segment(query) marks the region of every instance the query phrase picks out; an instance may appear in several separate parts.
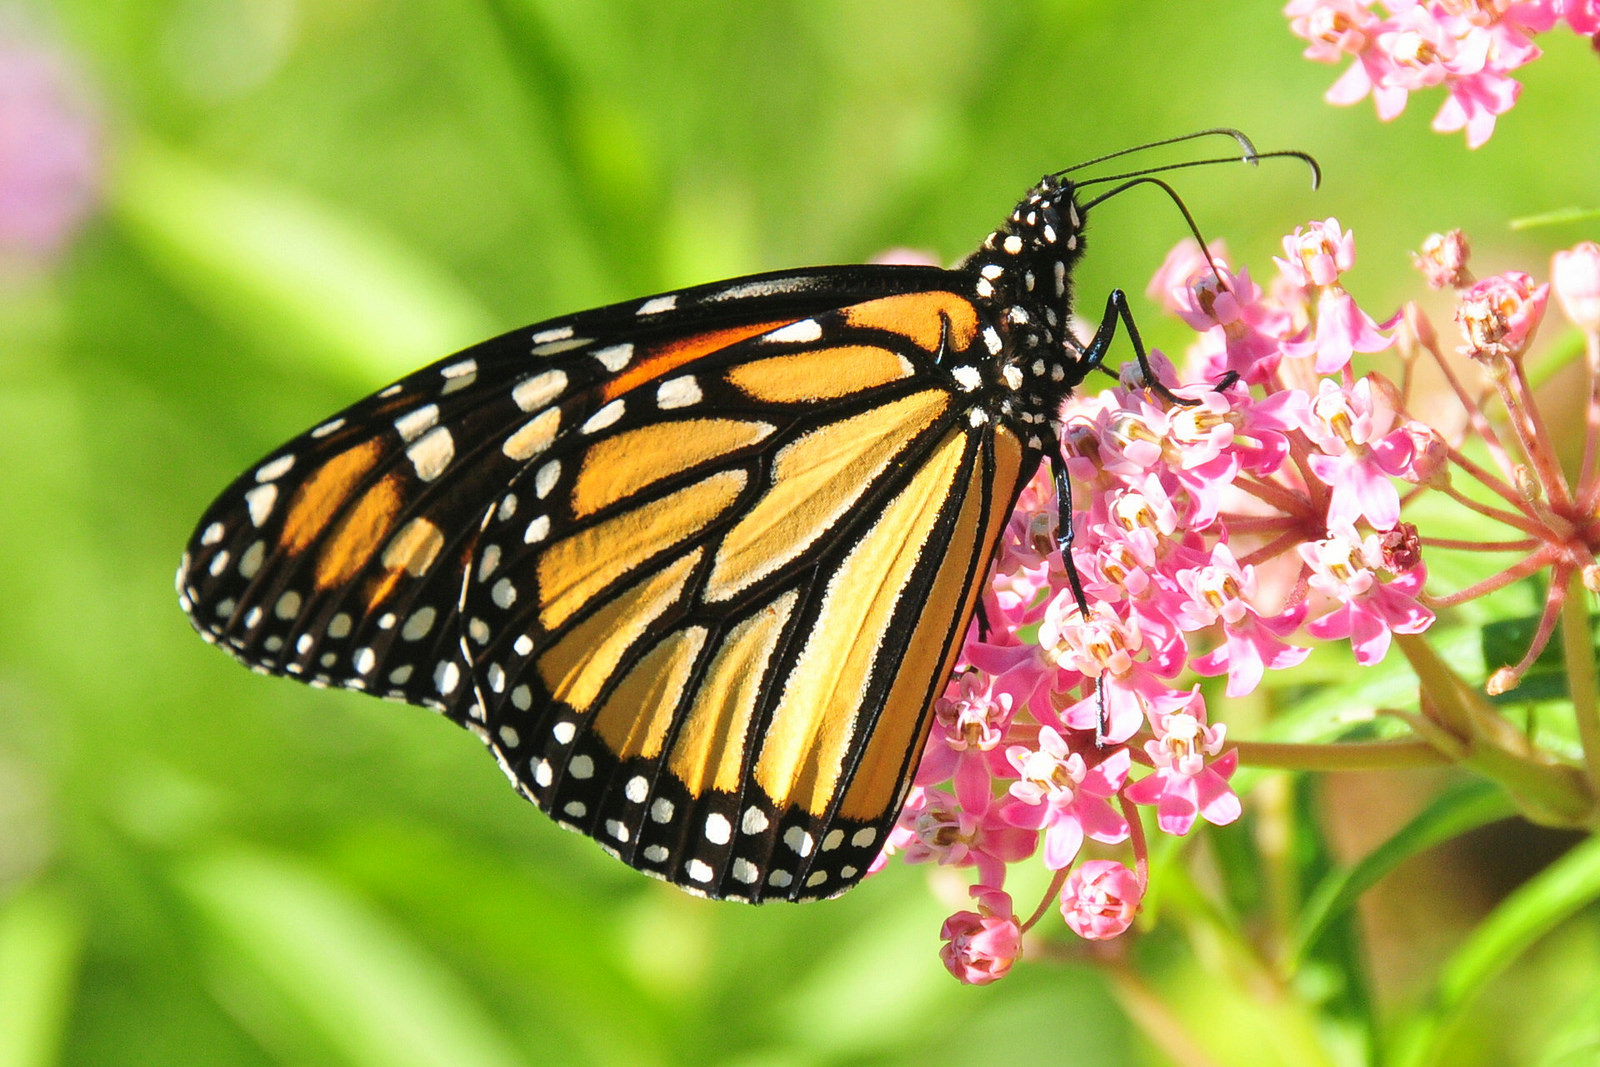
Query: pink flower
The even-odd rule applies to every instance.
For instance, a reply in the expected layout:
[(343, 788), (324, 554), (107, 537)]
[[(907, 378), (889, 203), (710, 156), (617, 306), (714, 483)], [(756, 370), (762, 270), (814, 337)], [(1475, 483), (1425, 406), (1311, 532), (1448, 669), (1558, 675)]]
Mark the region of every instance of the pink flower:
[(935, 722), (917, 774), (917, 783), (928, 785), (952, 779), (963, 806), (982, 811), (990, 794), (990, 768), (986, 755), (1000, 746), (1011, 719), (1012, 694), (995, 691), (995, 680), (982, 671), (972, 670), (963, 673), (953, 680), (945, 695), (934, 703)]
[(963, 984), (985, 985), (1004, 977), (1021, 954), (1021, 927), (1013, 915), (1011, 898), (1004, 891), (977, 885), (970, 893), (978, 902), (978, 911), (960, 911), (949, 917), (943, 925), (940, 936), (944, 943), (940, 955), (948, 970)]
[(1576, 33), (1592, 37), (1600, 33), (1600, 0), (1558, 0), (1551, 6), (1560, 8), (1560, 15)]
[(1337, 283), (1339, 276), (1352, 267), (1354, 260), (1354, 242), (1352, 231), (1341, 230), (1337, 219), (1331, 217), (1322, 222), (1308, 222), (1283, 239), (1286, 258), (1274, 258), (1282, 273), (1293, 283), (1304, 288), (1329, 286)]
[(1303, 604), (1274, 617), (1263, 616), (1256, 602), (1257, 591), (1254, 568), (1240, 565), (1226, 545), (1215, 545), (1208, 565), (1179, 572), (1178, 580), (1190, 598), (1181, 605), (1179, 623), (1187, 630), (1198, 630), (1220, 622), (1225, 636), (1224, 644), (1191, 662), (1191, 667), (1201, 675), (1229, 674), (1227, 696), (1240, 697), (1255, 690), (1267, 668), (1284, 669), (1300, 664), (1310, 652), (1310, 648), (1293, 645), (1281, 639), (1297, 629), (1304, 616)]
[(1484, 279), (1462, 293), (1455, 317), (1467, 343), (1460, 351), (1472, 358), (1482, 361), (1519, 358), (1533, 338), (1546, 307), (1549, 291), (1549, 284), (1535, 285), (1531, 276), (1522, 272), (1511, 271)]
[(1003, 883), (1006, 864), (1019, 861), (1034, 853), (1038, 835), (1025, 828), (1018, 828), (1003, 820), (997, 806), (984, 799), (976, 810), (962, 807), (955, 796), (943, 790), (914, 787), (890, 837), (885, 851), (902, 853), (910, 863), (933, 861), (942, 866), (977, 867), (980, 882), (994, 886)]
[(1061, 912), (1068, 926), (1085, 940), (1106, 940), (1119, 936), (1129, 928), (1139, 911), (1143, 895), (1143, 888), (1134, 872), (1122, 863), (1106, 860), (1092, 860), (1084, 863), (1070, 875), (1059, 896)]
[(1123, 785), (1131, 762), (1126, 749), (1117, 749), (1092, 768), (1079, 753), (1073, 752), (1061, 734), (1049, 726), (1040, 728), (1038, 749), (1018, 745), (1007, 748), (1006, 756), (1020, 778), (1009, 786), (1011, 797), (1001, 805), (1001, 817), (1015, 826), (1044, 831), (1043, 864), (1052, 871), (1067, 868), (1077, 854), (1085, 836), (1110, 844), (1125, 840), (1129, 831), (1125, 820), (1107, 803)]
[(1564, 314), (1578, 327), (1588, 333), (1600, 332), (1600, 245), (1587, 240), (1570, 249), (1556, 252), (1552, 258), (1551, 283)]
[(45, 266), (60, 255), (97, 204), (101, 182), (102, 150), (99, 123), (82, 81), (63, 54), (13, 32), (0, 23), (0, 268)]
[(1309, 587), (1337, 606), (1305, 627), (1309, 634), (1323, 640), (1350, 638), (1357, 662), (1364, 666), (1380, 662), (1387, 652), (1391, 633), (1420, 633), (1433, 623), (1434, 615), (1417, 600), (1427, 573), (1420, 561), (1386, 581), (1381, 571), (1385, 566), (1384, 542), (1376, 533), (1363, 540), (1347, 529), (1318, 542), (1299, 545), (1299, 552), (1310, 568)]
[(1397, 429), (1394, 401), (1389, 388), (1374, 388), (1371, 375), (1348, 389), (1334, 379), (1322, 379), (1304, 432), (1322, 451), (1307, 458), (1311, 470), (1332, 489), (1328, 511), (1329, 525), (1350, 525), (1363, 516), (1378, 530), (1391, 529), (1399, 521), (1400, 499), (1390, 478), (1407, 474), (1414, 456), (1412, 436), (1404, 427)]
[(1155, 766), (1151, 773), (1127, 788), (1124, 794), (1135, 803), (1156, 806), (1161, 831), (1178, 836), (1186, 835), (1198, 816), (1215, 825), (1225, 825), (1237, 819), (1242, 811), (1238, 798), (1227, 784), (1238, 763), (1234, 750), (1208, 762), (1221, 751), (1225, 734), (1223, 726), (1207, 726), (1204, 701), (1197, 685), (1191, 693), (1174, 696), (1178, 703), (1169, 711), (1155, 711), (1151, 718), (1156, 737), (1143, 747)]

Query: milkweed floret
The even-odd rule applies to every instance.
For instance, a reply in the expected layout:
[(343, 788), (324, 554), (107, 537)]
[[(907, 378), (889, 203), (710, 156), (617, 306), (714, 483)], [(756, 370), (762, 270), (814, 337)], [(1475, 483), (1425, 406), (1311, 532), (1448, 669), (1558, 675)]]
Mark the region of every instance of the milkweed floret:
[[(1524, 660), (1488, 675), (1492, 692), (1512, 690), (1550, 639), (1570, 589), (1600, 589), (1600, 471), (1600, 246), (1585, 244), (1558, 256), (1552, 270), (1557, 299), (1587, 334), (1591, 384), (1582, 476), (1568, 484), (1521, 368), (1551, 288), (1515, 272), (1472, 282), (1464, 236), (1430, 238), (1417, 260), (1430, 284), (1455, 285), (1465, 346), (1448, 358), (1426, 317), (1414, 305), (1380, 322), (1360, 308), (1341, 285), (1354, 260), (1354, 237), (1331, 219), (1297, 229), (1265, 290), (1188, 241), (1166, 258), (1152, 294), (1198, 331), (1180, 375), (1151, 353), (1158, 377), (1195, 382), (1177, 391), (1194, 404), (1169, 405), (1126, 367), (1117, 386), (1071, 397), (1061, 412), (1063, 449), (1074, 484), (1074, 562), (1092, 608), (1081, 613), (1056, 544), (1058, 503), (1043, 473), (1025, 488), (1002, 541), (984, 600), (989, 627), (970, 632), (956, 676), (941, 702), (912, 796), (885, 852), (977, 871), (978, 912), (962, 911), (946, 924), (945, 960), (958, 979), (988, 982), (1003, 974), (1053, 900), (1069, 929), (1088, 940), (1115, 937), (1133, 924), (1150, 877), (1145, 822), (1171, 838), (1238, 820), (1243, 808), (1230, 783), (1242, 754), (1208, 712), (1207, 696), (1245, 697), (1323, 644), (1345, 646), (1356, 665), (1372, 665), (1434, 624), (1436, 607), (1454, 605), (1549, 568), (1549, 599)], [(1524, 551), (1522, 562), (1456, 593), (1425, 596), (1428, 551)], [(1405, 517), (1424, 493), (1440, 494), (1514, 531), (1510, 541), (1433, 538)], [(1411, 415), (1412, 364), (1423, 354), (1434, 358), (1465, 413), (1437, 428)], [(1055, 875), (1045, 898), (1024, 922), (996, 904), (1011, 866), (1038, 861)], [(1505, 442), (1457, 373), (1465, 355), (1484, 367), (1503, 404), (1514, 440)], [(1404, 385), (1351, 367), (1351, 354), (1389, 351), (1405, 360)], [(1488, 506), (1456, 486), (1474, 480), (1500, 499)], [(1469, 456), (1469, 436), (1493, 458), (1498, 474)], [(1221, 676), (1216, 690), (1194, 681)], [(1270, 344), (1270, 357), (1244, 363)]]
[(1431, 124), (1437, 132), (1465, 131), (1468, 147), (1477, 148), (1491, 137), (1498, 117), (1513, 106), (1522, 88), (1509, 74), (1542, 55), (1530, 38), (1564, 20), (1573, 31), (1590, 38), (1600, 35), (1600, 6), (1592, 0), (1462, 0), (1422, 2), (1415, 0), (1293, 0), (1283, 9), (1293, 33), (1309, 42), (1303, 54), (1314, 61), (1332, 64), (1351, 58), (1353, 62), (1327, 91), (1324, 98), (1336, 105), (1351, 105), (1370, 95), (1381, 121), (1390, 121), (1404, 111), (1410, 93), (1443, 86), (1448, 96)]

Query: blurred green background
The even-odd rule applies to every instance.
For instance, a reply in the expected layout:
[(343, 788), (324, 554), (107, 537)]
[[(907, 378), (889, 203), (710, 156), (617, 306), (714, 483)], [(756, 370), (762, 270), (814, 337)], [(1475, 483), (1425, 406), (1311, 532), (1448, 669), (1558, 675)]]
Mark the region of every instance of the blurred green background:
[[(1138, 1001), (1061, 930), (995, 988), (959, 988), (936, 958), (942, 904), (925, 870), (896, 866), (835, 903), (756, 909), (698, 901), (628, 871), (519, 801), (473, 738), (423, 711), (254, 677), (194, 638), (172, 595), (172, 571), (195, 518), (232, 475), (279, 442), (400, 373), (504, 329), (632, 295), (788, 265), (859, 261), (897, 245), (962, 257), (1042, 172), (1132, 144), (1222, 123), (1318, 156), (1327, 178), (1316, 194), (1295, 164), (1215, 168), (1174, 177), (1202, 228), (1262, 278), (1281, 235), (1307, 218), (1334, 215), (1356, 230), (1361, 260), (1350, 287), (1380, 317), (1417, 289), (1405, 253), (1431, 230), (1461, 225), (1475, 238), (1479, 275), (1514, 266), (1543, 274), (1548, 255), (1594, 229), (1511, 231), (1508, 219), (1597, 201), (1597, 58), (1571, 33), (1547, 35), (1548, 57), (1522, 71), (1526, 94), (1483, 150), (1426, 128), (1442, 97), (1427, 93), (1394, 125), (1320, 101), (1337, 70), (1304, 61), (1275, 4), (936, 0), (647, 3), (642, 0), (59, 0), (2, 12), (10, 49), (49, 51), (72, 72), (99, 128), (92, 217), (40, 263), (6, 266), (0, 308), (0, 1059), (39, 1064), (956, 1064), (999, 1053), (1016, 1062), (1164, 1063), (1138, 1031)], [(1158, 928), (1131, 948), (1141, 970), (1218, 1062), (1296, 1063), (1295, 1052), (1262, 1041), (1252, 975), (1228, 974), (1206, 943)], [(1143, 189), (1098, 209), (1078, 290), (1093, 311), (1113, 284), (1138, 294), (1185, 226), (1159, 193)], [(1527, 995), (1593, 982), (1594, 923), (1518, 982)], [(1149, 336), (1181, 343), (1139, 296)]]

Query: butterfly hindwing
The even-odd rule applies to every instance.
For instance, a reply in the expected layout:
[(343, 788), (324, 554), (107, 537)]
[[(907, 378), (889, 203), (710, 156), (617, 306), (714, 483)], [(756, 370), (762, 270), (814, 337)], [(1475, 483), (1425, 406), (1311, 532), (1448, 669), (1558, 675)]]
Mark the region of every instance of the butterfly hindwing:
[[(784, 324), (663, 372), (681, 380), (692, 369), (694, 401), (660, 408), (661, 381), (643, 377), (612, 394), (573, 432), (553, 437), (487, 524), (462, 604), (477, 677), (484, 680), (482, 729), (508, 772), (541, 807), (640, 869), (710, 896), (797, 899), (838, 894), (865, 874), (899, 808), (927, 723), (1021, 475), (1021, 449), (1010, 434), (975, 418), (939, 360), (976, 333), (950, 325), (961, 309), (954, 293), (887, 298)], [(569, 421), (568, 401), (552, 401), (550, 420)]]

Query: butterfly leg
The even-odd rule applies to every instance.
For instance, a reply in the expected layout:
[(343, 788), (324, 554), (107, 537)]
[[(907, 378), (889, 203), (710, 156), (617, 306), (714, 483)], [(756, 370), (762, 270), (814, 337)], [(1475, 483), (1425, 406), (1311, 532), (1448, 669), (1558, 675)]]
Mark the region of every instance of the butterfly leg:
[(1108, 297), (1104, 313), (1093, 337), (1082, 351), (1082, 366), (1085, 373), (1102, 365), (1115, 336), (1118, 320), (1124, 326), (1147, 385), (1162, 398), (1177, 404), (1193, 403), (1177, 396), (1156, 377), (1150, 364), (1142, 338), (1134, 321), (1125, 292), (1119, 288), (1112, 290)]
[[(1074, 523), (1071, 484), (1065, 460), (1058, 442), (1052, 440), (1049, 456), (1058, 505), (1058, 526), (1057, 543), (1076, 605), (1082, 618), (1087, 622), (1091, 613), (1086, 593), (1072, 553), (1072, 548), (1076, 532)], [(1110, 725), (1104, 677), (1097, 677), (1095, 683), (1098, 708), (1098, 721), (1096, 735), (1096, 746), (1102, 745)]]

